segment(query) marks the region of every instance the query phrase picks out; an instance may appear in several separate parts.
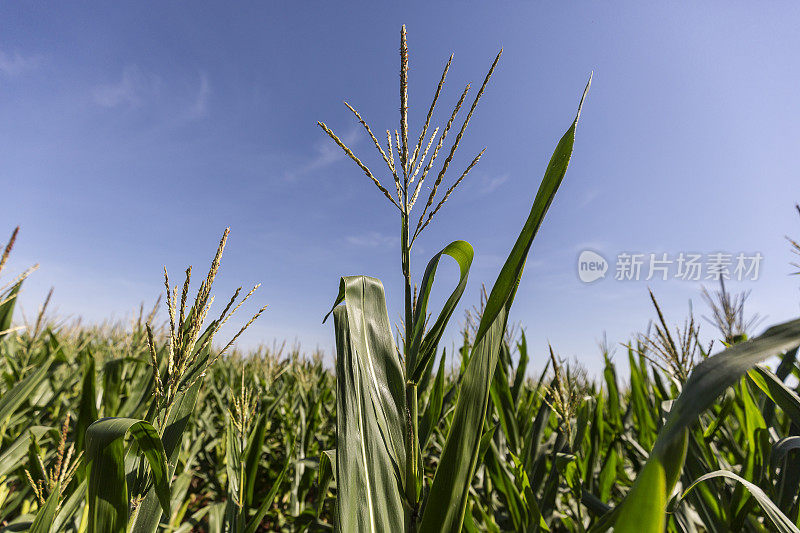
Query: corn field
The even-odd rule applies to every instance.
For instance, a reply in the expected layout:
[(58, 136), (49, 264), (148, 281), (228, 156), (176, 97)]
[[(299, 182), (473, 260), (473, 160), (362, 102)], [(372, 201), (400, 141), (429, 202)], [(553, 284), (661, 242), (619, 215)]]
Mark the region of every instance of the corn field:
[[(342, 277), (330, 313), (336, 345), (332, 368), (321, 354), (277, 347), (241, 352), (234, 347), (238, 336), (255, 320), (270, 320), (264, 306), (229, 340), (216, 334), (257, 290), (239, 291), (215, 306), (212, 290), (229, 234), (225, 229), (208, 272), (197, 284), (189, 267), (178, 284), (164, 271), (165, 299), (130, 323), (100, 326), (68, 325), (47, 318), (45, 301), (35, 323), (16, 326), (15, 301), (30, 271), (9, 279), (0, 292), (0, 525), (1, 531), (68, 532), (449, 531), (694, 532), (761, 531), (800, 532), (800, 399), (798, 395), (800, 319), (776, 325), (755, 336), (744, 309), (745, 297), (725, 290), (705, 293), (719, 337), (711, 346), (700, 343), (699, 322), (691, 315), (677, 328), (663, 313), (653, 292), (653, 327), (621, 347), (602, 346), (603, 374), (591, 378), (580, 362), (529, 351), (524, 329), (509, 323), (509, 313), (535, 237), (567, 171), (588, 83), (575, 116), (557, 145), (513, 248), (478, 309), (458, 309), (474, 256), (470, 244), (456, 239), (427, 261), (422, 280), (412, 280), (413, 245), (480, 159), (480, 151), (454, 180), (446, 173), (502, 55), (498, 53), (471, 103), (467, 84), (443, 127), (430, 129), (452, 60), (447, 61), (419, 136), (409, 138), (408, 107), (409, 51), (404, 27), (400, 47), (400, 127), (379, 140), (358, 110), (347, 104), (387, 167), (383, 174), (374, 171), (323, 122), (318, 124), (398, 212), (401, 232), (399, 265), (404, 281), (404, 314), (393, 330), (381, 281), (367, 276)], [(445, 256), (458, 263), (460, 275), (439, 311), (429, 299), (439, 262)], [(461, 327), (461, 344), (447, 348), (442, 341), (447, 326)], [(15, 230), (0, 260), (0, 276), (16, 241)]]

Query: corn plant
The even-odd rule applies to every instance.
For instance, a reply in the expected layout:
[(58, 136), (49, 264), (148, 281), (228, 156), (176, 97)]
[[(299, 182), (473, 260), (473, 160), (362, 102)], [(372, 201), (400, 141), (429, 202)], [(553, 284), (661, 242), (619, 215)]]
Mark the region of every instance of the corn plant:
[(177, 285), (172, 288), (165, 268), (165, 281), (169, 327), (167, 346), (158, 349), (150, 327), (146, 326), (154, 383), (154, 399), (145, 419), (121, 418), (105, 418), (92, 423), (86, 434), (87, 456), (90, 471), (88, 485), (89, 531), (127, 531), (130, 499), (127, 488), (123, 439), (127, 434), (135, 439), (137, 456), (146, 458), (150, 471), (148, 489), (140, 467), (133, 494), (140, 494), (131, 527), (133, 531), (155, 531), (163, 514), (170, 516), (170, 481), (175, 469), (181, 440), (196, 402), (197, 394), (203, 378), (214, 363), (234, 342), (238, 337), (266, 308), (261, 308), (220, 351), (213, 350), (214, 335), (219, 329), (255, 291), (258, 285), (237, 302), (241, 289), (237, 289), (217, 319), (203, 331), (203, 326), (213, 300), (211, 292), (229, 232), (226, 228), (207, 275), (201, 283), (193, 305), (186, 307), (191, 279), (191, 266), (186, 271), (183, 287), (179, 294)]
[[(405, 292), (405, 308), (401, 351), (394, 345), (387, 313), (383, 286), (378, 279), (361, 276), (342, 278), (333, 311), (337, 346), (337, 527), (345, 531), (384, 531), (402, 527), (405, 531), (459, 531), (465, 516), (471, 480), (475, 472), (490, 390), (509, 312), (532, 241), (565, 174), (570, 158), (584, 91), (575, 120), (558, 143), (525, 224), (488, 298), (462, 380), (452, 424), (430, 485), (423, 480), (419, 432), (418, 391), (420, 380), (433, 364), (439, 342), (449, 320), (464, 291), (473, 255), (472, 247), (464, 241), (452, 241), (429, 261), (416, 297), (412, 298), (411, 253), (413, 244), (483, 154), (482, 150), (438, 199), (438, 191), (473, 114), (503, 52), (498, 53), (472, 103), (431, 188), (428, 199), (413, 229), (410, 220), (417, 197), (471, 88), (465, 87), (440, 136), (437, 127), (421, 150), (453, 56), (447, 62), (413, 151), (409, 142), (408, 107), (408, 51), (405, 26), (402, 28), (400, 51), (400, 127), (393, 138), (388, 130), (385, 151), (359, 113), (346, 103), (367, 132), (387, 166), (396, 188), (393, 196), (367, 166), (322, 121), (319, 125), (371, 180), (400, 213), (401, 239), (401, 263)], [(460, 280), (433, 324), (428, 326), (428, 301), (438, 264), (443, 254), (452, 257), (460, 266)], [(426, 164), (425, 158), (435, 139), (437, 145)]]

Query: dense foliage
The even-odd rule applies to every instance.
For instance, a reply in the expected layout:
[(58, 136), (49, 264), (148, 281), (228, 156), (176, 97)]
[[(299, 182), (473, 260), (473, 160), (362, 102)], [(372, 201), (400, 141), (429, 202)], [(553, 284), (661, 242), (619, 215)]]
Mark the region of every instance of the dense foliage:
[[(579, 366), (529, 352), (523, 334), (506, 337), (493, 383), (477, 472), (471, 484), (464, 529), (471, 531), (524, 530), (539, 524), (552, 530), (584, 531), (624, 498), (644, 466), (673, 401), (683, 385), (675, 366), (644, 339), (621, 354), (630, 365), (630, 377), (619, 377), (614, 358), (606, 354), (602, 380), (589, 380)], [(326, 450), (335, 448), (336, 378), (319, 356), (305, 357), (298, 352), (264, 349), (246, 355), (236, 354), (218, 360), (209, 372), (179, 450), (176, 472), (170, 486), (171, 512), (161, 524), (180, 531), (199, 530), (223, 531), (232, 521), (231, 506), (242, 509), (248, 519), (259, 515), (258, 531), (331, 529), (336, 487)], [(51, 492), (59, 492), (52, 530), (85, 531), (88, 523), (85, 429), (99, 417), (146, 418), (155, 388), (144, 318), (124, 327), (87, 329), (63, 327), (8, 333), (0, 341), (2, 380), (0, 387), (0, 520), (12, 530), (24, 530), (47, 505)], [(671, 507), (667, 527), (674, 531), (776, 530), (769, 513), (779, 512), (797, 525), (800, 476), (798, 421), (800, 406), (795, 390), (782, 384), (798, 377), (795, 348), (782, 356), (775, 374), (761, 367), (736, 382), (690, 427), (685, 463)], [(449, 429), (474, 329), (467, 320), (463, 344), (448, 364), (442, 356), (421, 382), (420, 440), (429, 480)], [(684, 497), (679, 497), (702, 476), (716, 470), (742, 477), (732, 480), (718, 477), (699, 484)], [(550, 363), (536, 379), (525, 378), (531, 358)], [(130, 505), (134, 513), (142, 492), (131, 479)], [(681, 346), (660, 345), (680, 355)], [(66, 480), (63, 474), (74, 465), (74, 475)]]

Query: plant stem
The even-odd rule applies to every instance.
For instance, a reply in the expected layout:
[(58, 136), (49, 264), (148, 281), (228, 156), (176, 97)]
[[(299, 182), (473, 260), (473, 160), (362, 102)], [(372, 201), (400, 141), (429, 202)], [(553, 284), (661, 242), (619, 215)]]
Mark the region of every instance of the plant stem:
[(417, 491), (417, 479), (419, 454), (417, 452), (418, 416), (417, 405), (417, 385), (413, 383), (407, 382), (406, 387), (406, 400), (409, 410), (409, 418), (407, 422), (409, 423), (408, 439), (406, 443), (406, 496), (412, 504), (411, 509), (407, 509), (406, 514), (406, 532), (415, 532), (416, 528), (418, 496)]
[(406, 389), (405, 393), (407, 414), (405, 452), (406, 450), (406, 476), (405, 495), (412, 508), (406, 508), (406, 532), (412, 532), (416, 531), (417, 484), (418, 458), (417, 442), (418, 426), (417, 385), (408, 379), (413, 370), (412, 366), (417, 363), (409, 358), (409, 351), (412, 345), (413, 325), (412, 293), (410, 271), (410, 251), (409, 218), (407, 212), (401, 212), (401, 219), (402, 234), (401, 239), (402, 266), (405, 290), (405, 330), (404, 347), (406, 366)]
[[(404, 278), (405, 298), (405, 328), (404, 349), (406, 357), (411, 346), (413, 327), (412, 293), (410, 271), (410, 247), (409, 218), (407, 213), (401, 213), (401, 225), (402, 229), (401, 238), (402, 269)], [(406, 363), (407, 371), (414, 369), (408, 368), (409, 362), (407, 359)]]

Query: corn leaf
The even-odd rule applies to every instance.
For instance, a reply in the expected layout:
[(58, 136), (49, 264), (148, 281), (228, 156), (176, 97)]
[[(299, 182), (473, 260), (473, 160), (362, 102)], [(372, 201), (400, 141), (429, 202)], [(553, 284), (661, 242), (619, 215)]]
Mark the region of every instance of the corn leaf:
[(256, 513), (247, 525), (245, 529), (245, 533), (255, 533), (273, 502), (287, 472), (288, 468), (291, 463), (291, 457), (288, 457), (281, 471), (275, 480), (271, 489), (261, 502)]
[(0, 480), (8, 474), (21, 466), (20, 462), (25, 456), (32, 439), (36, 441), (51, 428), (43, 426), (32, 426), (24, 431), (14, 442), (7, 447), (0, 457)]
[(4, 427), (8, 420), (18, 407), (31, 398), (34, 393), (49, 374), (52, 360), (52, 357), (50, 357), (24, 378), (13, 386), (14, 387), (3, 395), (0, 399), (0, 427)]
[(420, 450), (424, 451), (435, 428), (439, 423), (442, 411), (445, 389), (445, 357), (443, 353), (441, 358), (430, 396), (421, 421), (419, 427), (419, 434)]
[(244, 460), (244, 469), (245, 475), (243, 497), (246, 505), (251, 505), (253, 501), (253, 494), (258, 471), (258, 467), (262, 452), (262, 448), (266, 434), (268, 419), (266, 415), (262, 413), (259, 417), (255, 427), (250, 434), (243, 454)]
[(800, 529), (795, 526), (789, 518), (784, 515), (776, 505), (758, 485), (752, 483), (732, 472), (723, 470), (719, 470), (703, 475), (692, 483), (680, 497), (680, 501), (699, 484), (709, 479), (720, 477), (728, 478), (737, 482), (747, 489), (756, 500), (764, 511), (765, 515), (775, 527), (775, 531), (782, 533), (800, 533)]
[(339, 294), (333, 308), (337, 356), (336, 364), (337, 386), (337, 443), (336, 464), (337, 498), (336, 520), (339, 531), (386, 531), (402, 529), (404, 522), (404, 510), (400, 494), (405, 465), (403, 429), (404, 425), (404, 379), (391, 333), (383, 287), (379, 280), (363, 276), (341, 278)]
[(0, 340), (7, 334), (11, 327), (14, 308), (23, 281), (18, 281), (7, 293), (3, 295), (0, 305)]
[[(515, 455), (519, 453), (519, 432), (516, 421), (516, 410), (508, 377), (503, 364), (497, 364), (490, 389), (490, 396), (509, 446)], [(507, 352), (507, 346), (501, 346), (501, 352)]]
[(80, 400), (76, 425), (76, 430), (75, 445), (77, 450), (81, 451), (85, 449), (85, 438), (88, 427), (98, 419), (95, 361), (94, 356), (88, 348), (82, 352), (83, 360), (83, 376), (82, 380)]
[[(212, 334), (216, 327), (216, 323), (211, 323), (195, 344), (203, 349), (202, 353), (198, 353), (196, 361), (181, 380), (184, 386), (176, 397), (175, 403), (170, 410), (166, 418), (162, 439), (163, 446), (167, 459), (167, 478), (171, 479), (177, 465), (182, 439), (196, 405), (198, 394), (203, 381), (201, 375), (209, 357), (209, 347), (206, 343), (206, 339)], [(160, 497), (152, 486), (136, 511), (131, 530), (135, 533), (154, 533), (158, 527), (162, 514), (163, 506), (160, 501)]]
[(64, 531), (67, 520), (71, 519), (84, 504), (87, 487), (86, 480), (83, 480), (76, 489), (62, 505), (55, 518), (51, 529), (54, 531)]
[(86, 459), (90, 468), (88, 488), (89, 518), (89, 532), (106, 533), (123, 532), (127, 530), (129, 499), (126, 478), (123, 439), (128, 434), (134, 437), (140, 452), (146, 457), (151, 469), (154, 488), (164, 512), (169, 515), (170, 503), (166, 456), (162, 443), (154, 427), (144, 420), (117, 418), (104, 418), (92, 424), (87, 431), (86, 440)]
[(325, 450), (320, 456), (318, 468), (318, 481), (319, 493), (316, 512), (316, 517), (318, 520), (323, 510), (329, 487), (334, 480), (334, 475), (336, 467), (336, 454), (335, 450)]
[(519, 405), (520, 395), (526, 374), (526, 370), (529, 362), (529, 357), (526, 337), (523, 330), (520, 334), (520, 340), (517, 345), (519, 354), (519, 359), (511, 391), (515, 407)]
[(50, 494), (42, 507), (38, 511), (28, 533), (49, 533), (54, 522), (58, 509), (60, 490), (60, 484), (56, 482)]
[[(445, 330), (447, 324), (466, 287), (469, 271), (474, 255), (473, 248), (468, 242), (459, 240), (451, 243), (433, 257), (427, 265), (420, 288), (413, 320), (414, 326), (412, 344), (407, 356), (409, 360), (407, 368), (414, 369), (410, 378), (414, 383), (418, 382), (429, 362), (435, 355), (438, 344)], [(425, 323), (428, 315), (427, 308), (429, 298), (438, 264), (443, 254), (453, 258), (459, 265), (460, 275), (458, 284), (445, 303), (438, 317), (427, 333), (423, 336)]]
[(747, 377), (760, 389), (766, 394), (768, 398), (784, 411), (794, 423), (800, 425), (800, 397), (797, 393), (786, 386), (775, 374), (764, 368), (757, 366), (748, 372)]
[(243, 521), (241, 515), (244, 508), (238, 504), (243, 501), (243, 490), (242, 459), (243, 453), (238, 431), (233, 422), (232, 417), (229, 412), (226, 416), (226, 437), (225, 462), (228, 491), (225, 510), (224, 527), (225, 531), (238, 532), (242, 530)]
[(475, 471), (481, 434), (486, 414), (490, 388), (511, 305), (522, 274), (527, 256), (535, 236), (566, 172), (573, 149), (576, 128), (581, 108), (590, 84), (590, 79), (583, 94), (575, 120), (559, 142), (550, 161), (538, 191), (528, 218), (489, 295), (464, 375), (450, 431), (445, 442), (422, 518), (420, 532), (456, 532), (461, 530), (468, 501), (469, 486)]
[(614, 531), (618, 533), (660, 532), (664, 530), (667, 497), (673, 489), (682, 468), (685, 456), (687, 427), (729, 387), (737, 382), (746, 371), (761, 360), (794, 347), (800, 342), (800, 319), (771, 327), (757, 338), (734, 345), (720, 353), (705, 360), (693, 370), (680, 395), (673, 404), (664, 426), (660, 432), (646, 465), (619, 509)]

